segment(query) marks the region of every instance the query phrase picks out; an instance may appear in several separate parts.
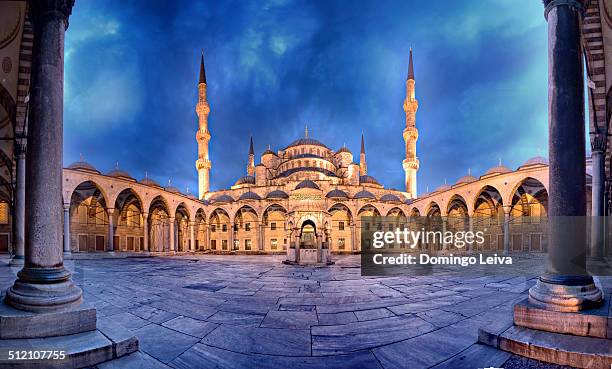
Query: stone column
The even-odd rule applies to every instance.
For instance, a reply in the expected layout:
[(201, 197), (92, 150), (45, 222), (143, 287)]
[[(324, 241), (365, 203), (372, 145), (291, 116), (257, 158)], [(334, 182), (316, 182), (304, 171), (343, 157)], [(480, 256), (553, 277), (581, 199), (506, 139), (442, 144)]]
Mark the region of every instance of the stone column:
[(172, 252), (176, 252), (175, 245), (176, 241), (175, 228), (175, 218), (170, 217), (172, 218), (169, 218), (169, 230), (170, 238), (169, 236), (170, 242), (169, 249), (168, 251)]
[(64, 257), (71, 256), (71, 249), (70, 245), (71, 241), (70, 226), (70, 203), (63, 205), (64, 213), (63, 219), (64, 225), (63, 232), (64, 236), (63, 243), (63, 249)]
[(64, 37), (74, 0), (48, 0), (29, 3), (35, 32), (30, 103), (27, 162), (25, 188), (28, 195), (25, 199), (25, 211), (28, 217), (25, 227), (25, 255), (24, 267), (18, 274), (14, 285), (7, 290), (5, 302), (15, 308), (36, 312), (67, 310), (82, 303), (82, 290), (72, 283), (71, 272), (64, 268), (62, 248), (62, 185), (63, 99)]
[(507, 208), (503, 208), (504, 215), (503, 222), (503, 253), (504, 255), (508, 255), (510, 251), (510, 214), (511, 208), (509, 205)]
[(578, 311), (599, 305), (602, 301), (602, 292), (593, 284), (593, 278), (586, 272), (586, 204), (585, 157), (584, 76), (582, 42), (581, 37), (582, 13), (584, 9), (584, 1), (545, 0), (546, 9), (545, 13), (548, 22), (549, 88), (549, 153), (550, 157), (549, 178), (549, 236), (548, 259), (546, 271), (529, 291), (529, 302), (546, 309), (558, 311)]
[(112, 252), (115, 250), (114, 239), (114, 210), (116, 209), (110, 208), (108, 210), (107, 208), (108, 220), (108, 251)]
[(195, 252), (195, 222), (191, 222), (189, 223), (190, 229), (190, 250), (193, 252)]
[(258, 238), (257, 236), (258, 243), (257, 247), (260, 252), (263, 252), (264, 250), (265, 245), (264, 244), (264, 228), (263, 224), (259, 223), (258, 226)]
[(24, 265), (25, 225), (25, 185), (26, 145), (24, 141), (15, 143), (16, 157), (16, 180), (14, 208), (14, 235), (13, 239), (14, 245), (14, 256), (9, 265)]
[(229, 245), (228, 247), (229, 251), (234, 251), (234, 242), (235, 238), (234, 229), (235, 224), (234, 222), (230, 222), (229, 225), (229, 234), (230, 232), (229, 239)]
[(604, 234), (604, 212), (605, 204), (604, 200), (605, 180), (605, 166), (604, 162), (605, 158), (606, 141), (607, 137), (604, 135), (595, 135), (591, 137), (592, 157), (592, 192), (591, 217), (590, 257), (595, 260), (603, 260), (605, 247)]
[(447, 217), (446, 215), (442, 215), (440, 218), (442, 229), (442, 239), (441, 241), (442, 245), (442, 249), (443, 251), (447, 251), (448, 247), (444, 240), (445, 238), (444, 236), (446, 232), (447, 228)]
[(351, 223), (351, 248), (352, 252), (356, 252), (357, 251), (356, 248), (357, 247), (356, 240), (356, 225), (353, 221), (353, 223)]
[(148, 216), (147, 212), (142, 214), (143, 218), (143, 241), (144, 239), (143, 251), (149, 251), (149, 235), (148, 220)]
[[(474, 211), (472, 210), (468, 210), (468, 222), (469, 232), (474, 232), (474, 222), (473, 224), (474, 218), (473, 220), (474, 215)], [(471, 243), (470, 241), (468, 244), (468, 252), (471, 253), (473, 252), (473, 248), (474, 244), (473, 239)]]

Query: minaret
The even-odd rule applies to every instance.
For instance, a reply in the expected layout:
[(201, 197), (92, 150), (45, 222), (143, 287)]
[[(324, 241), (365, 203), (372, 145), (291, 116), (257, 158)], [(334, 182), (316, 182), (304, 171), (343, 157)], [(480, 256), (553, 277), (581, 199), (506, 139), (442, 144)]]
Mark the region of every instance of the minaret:
[(362, 132), (361, 142), (361, 146), (360, 159), (359, 168), (360, 176), (363, 176), (367, 175), (367, 167), (365, 149), (364, 140), (364, 136)]
[(206, 77), (204, 65), (203, 53), (202, 51), (198, 89), (198, 101), (196, 106), (196, 110), (199, 120), (199, 127), (196, 136), (198, 147), (198, 158), (196, 161), (196, 168), (198, 172), (198, 179), (199, 199), (203, 199), (205, 194), (210, 191), (210, 176), (211, 162), (209, 159), (209, 150), (208, 146), (211, 136), (208, 127), (208, 117), (210, 109), (206, 96)]
[(252, 135), (250, 138), (250, 144), (248, 160), (247, 169), (247, 175), (250, 176), (254, 176), (255, 174), (255, 165), (253, 144)]
[(418, 107), (418, 102), (415, 97), (415, 83), (413, 65), (412, 47), (410, 50), (408, 74), (406, 82), (406, 97), (403, 106), (406, 116), (406, 127), (403, 132), (403, 136), (405, 143), (405, 151), (406, 157), (403, 161), (403, 168), (405, 172), (405, 180), (406, 190), (409, 198), (416, 198), (417, 194), (417, 172), (419, 168), (419, 161), (416, 155), (416, 143), (418, 139), (418, 130), (416, 127), (416, 114)]

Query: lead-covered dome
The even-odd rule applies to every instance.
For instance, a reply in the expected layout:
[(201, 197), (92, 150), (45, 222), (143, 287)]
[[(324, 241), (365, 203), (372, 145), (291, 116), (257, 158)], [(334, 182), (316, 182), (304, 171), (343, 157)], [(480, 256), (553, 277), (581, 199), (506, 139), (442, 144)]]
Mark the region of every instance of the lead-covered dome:
[(510, 169), (505, 166), (501, 165), (499, 165), (489, 169), (485, 174), (485, 176), (488, 175), (497, 174), (510, 173), (511, 171)]
[(338, 199), (346, 199), (348, 198), (348, 194), (346, 192), (339, 189), (334, 189), (327, 193), (326, 196), (327, 198)]
[(434, 192), (443, 192), (448, 190), (451, 189), (451, 186), (447, 184), (444, 184), (436, 188)]
[(274, 190), (267, 194), (266, 198), (269, 199), (286, 199), (289, 197), (287, 193), (281, 190)]
[(254, 184), (255, 184), (255, 177), (251, 176), (246, 176), (242, 177), (235, 182), (235, 185)]
[(381, 196), (380, 201), (387, 202), (401, 202), (400, 198), (397, 196), (393, 194), (383, 194), (385, 195)]
[(261, 200), (261, 195), (260, 197), (257, 193), (250, 191), (243, 193), (239, 198), (239, 200)]
[(467, 175), (462, 177), (457, 180), (456, 184), (462, 184), (474, 182), (478, 180), (477, 178), (471, 175)]
[(529, 159), (523, 164), (519, 167), (519, 168), (531, 166), (542, 165), (549, 165), (549, 162), (547, 158), (541, 156), (537, 156)]
[(352, 152), (346, 147), (344, 146), (339, 149), (338, 150), (336, 153), (347, 153), (352, 154)]
[(367, 175), (363, 175), (359, 177), (359, 180), (360, 184), (369, 184), (380, 185), (380, 183), (374, 177)]
[(365, 190), (363, 190), (358, 192), (352, 197), (355, 199), (370, 199), (374, 200), (376, 199), (374, 195), (370, 192)]
[(107, 173), (107, 176), (123, 179), (136, 182), (136, 180), (125, 171), (122, 170), (117, 168)]
[(311, 138), (301, 138), (294, 141), (286, 147), (286, 149), (297, 146), (305, 145), (309, 145), (320, 146), (326, 148), (328, 147), (321, 142), (315, 139)]
[(68, 166), (68, 169), (76, 170), (85, 171), (91, 172), (96, 174), (100, 174), (100, 172), (92, 165), (87, 162), (81, 160), (73, 163)]
[(180, 190), (177, 188), (173, 186), (167, 186), (169, 187), (165, 187), (165, 191), (173, 193), (180, 194)]
[(295, 187), (295, 190), (306, 188), (320, 190), (319, 186), (314, 182), (311, 180), (305, 180), (301, 182)]
[(155, 181), (147, 177), (141, 180), (138, 182), (144, 185), (161, 188), (161, 186)]
[(223, 195), (219, 195), (211, 199), (211, 202), (214, 203), (229, 203), (234, 202), (234, 200), (231, 196), (226, 194), (221, 194)]

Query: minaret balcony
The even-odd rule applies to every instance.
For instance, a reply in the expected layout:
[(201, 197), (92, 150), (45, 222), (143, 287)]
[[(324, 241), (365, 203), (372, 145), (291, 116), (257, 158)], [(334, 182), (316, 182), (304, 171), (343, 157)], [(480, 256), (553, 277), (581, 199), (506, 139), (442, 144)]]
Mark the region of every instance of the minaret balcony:
[(205, 170), (211, 169), (212, 164), (210, 160), (208, 159), (201, 158), (196, 161), (196, 169), (198, 170), (207, 169)]
[(418, 129), (415, 127), (406, 127), (403, 132), (403, 137), (405, 142), (407, 142), (411, 140), (414, 141), (418, 140)]
[(412, 169), (414, 170), (418, 170), (420, 165), (420, 163), (418, 159), (416, 158), (412, 158), (410, 159), (404, 159), (402, 163), (403, 165), (403, 169), (406, 170)]
[(211, 138), (211, 136), (209, 132), (208, 131), (198, 130), (196, 134), (196, 138), (199, 143), (207, 143)]

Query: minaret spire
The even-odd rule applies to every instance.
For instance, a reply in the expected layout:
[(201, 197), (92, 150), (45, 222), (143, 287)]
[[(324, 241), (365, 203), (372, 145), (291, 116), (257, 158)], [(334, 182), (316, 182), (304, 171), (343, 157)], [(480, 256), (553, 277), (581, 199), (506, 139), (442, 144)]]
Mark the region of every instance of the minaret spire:
[(254, 154), (253, 143), (253, 139), (251, 135), (250, 140), (250, 145), (248, 158), (247, 171), (247, 175), (250, 176), (254, 176), (255, 174)]
[(405, 174), (405, 180), (406, 190), (409, 198), (415, 198), (417, 195), (417, 172), (419, 168), (419, 161), (416, 155), (416, 143), (418, 139), (418, 130), (416, 127), (416, 113), (418, 109), (418, 102), (415, 96), (415, 84), (412, 49), (411, 47), (409, 58), (408, 74), (406, 82), (406, 97), (403, 106), (406, 116), (406, 126), (403, 132), (403, 136), (405, 143), (405, 158), (402, 163)]
[(365, 152), (364, 135), (362, 131), (361, 139), (361, 143), (360, 162), (359, 166), (360, 172), (360, 176), (368, 175), (367, 174), (367, 169), (366, 156)]
[(208, 127), (208, 116), (210, 112), (210, 107), (207, 100), (206, 94), (207, 90), (206, 79), (204, 64), (203, 52), (202, 50), (198, 88), (198, 101), (196, 105), (196, 112), (198, 116), (198, 129), (196, 134), (196, 138), (198, 145), (198, 157), (195, 164), (198, 172), (198, 181), (199, 199), (203, 199), (205, 194), (210, 191), (210, 176), (211, 162), (209, 158), (209, 150), (208, 146), (211, 136)]

